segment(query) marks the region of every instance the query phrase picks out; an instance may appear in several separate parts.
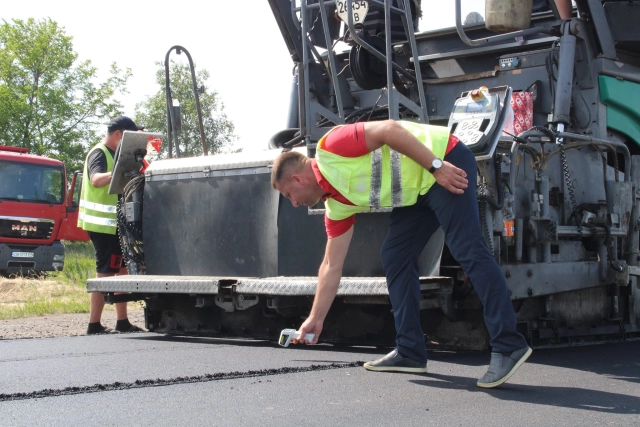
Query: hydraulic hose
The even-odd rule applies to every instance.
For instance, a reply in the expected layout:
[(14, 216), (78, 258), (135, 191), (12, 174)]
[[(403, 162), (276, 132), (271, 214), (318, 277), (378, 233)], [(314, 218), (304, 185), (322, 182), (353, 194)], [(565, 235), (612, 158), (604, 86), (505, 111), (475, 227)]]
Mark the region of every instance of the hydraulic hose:
[[(495, 211), (502, 209), (504, 201), (504, 187), (502, 184), (502, 162), (496, 155), (495, 160), (495, 179), (497, 187), (498, 187), (496, 191), (497, 195), (497, 200), (491, 195), (491, 191), (489, 189), (489, 194), (485, 193), (479, 193), (477, 197), (479, 202), (483, 202), (488, 203), (491, 208)], [(480, 191), (482, 188), (479, 188)]]
[(144, 257), (142, 234), (142, 230), (140, 222), (131, 222), (127, 221), (125, 211), (125, 204), (132, 201), (136, 192), (142, 193), (145, 183), (145, 179), (144, 175), (140, 174), (131, 179), (126, 185), (124, 189), (122, 198), (118, 202), (116, 211), (117, 215), (117, 223), (122, 251), (124, 259), (130, 274), (136, 274), (139, 266), (144, 266), (145, 262)]
[[(619, 182), (619, 164), (615, 147), (611, 144), (608, 144), (603, 142), (599, 142), (577, 141), (579, 142), (574, 142), (563, 144), (563, 148), (566, 152), (566, 150), (577, 149), (586, 146), (591, 146), (596, 147), (601, 146), (606, 148), (610, 151), (612, 155), (615, 173), (615, 180)], [(555, 155), (560, 153), (560, 149), (556, 149), (558, 150), (551, 151), (546, 157), (543, 162), (545, 166), (549, 159)]]
[[(489, 184), (478, 188), (478, 192), (477, 196), (479, 207), (480, 218), (486, 242), (492, 254), (495, 253), (492, 231), (491, 233), (492, 228), (486, 213), (486, 207), (487, 203), (495, 212), (503, 208), (504, 200), (504, 186), (502, 182), (502, 163), (498, 156), (494, 157), (495, 173), (495, 180), (498, 187), (496, 192), (497, 194), (497, 200), (492, 196), (492, 192)], [(487, 193), (481, 191), (484, 189), (488, 189)]]
[(483, 233), (488, 247), (492, 255), (494, 255), (495, 251), (493, 242), (493, 238), (490, 225), (487, 217), (485, 208), (487, 203), (486, 201), (479, 201), (479, 211), (481, 224), (483, 228)]

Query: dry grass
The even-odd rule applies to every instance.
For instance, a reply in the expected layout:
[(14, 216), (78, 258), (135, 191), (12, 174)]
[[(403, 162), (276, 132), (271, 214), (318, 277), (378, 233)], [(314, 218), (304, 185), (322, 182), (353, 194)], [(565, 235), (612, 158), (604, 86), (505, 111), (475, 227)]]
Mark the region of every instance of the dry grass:
[(60, 313), (76, 313), (89, 312), (89, 299), (85, 288), (80, 284), (63, 282), (63, 281), (40, 279), (31, 279), (18, 277), (10, 279), (0, 278), (0, 320), (23, 317)]
[[(18, 277), (12, 278), (0, 278), (0, 320), (61, 313), (89, 313), (89, 296), (86, 290), (86, 280), (95, 276), (95, 262), (93, 258), (93, 248), (90, 242), (64, 242), (67, 246), (65, 253), (65, 267), (63, 271), (51, 274), (47, 277), (35, 278)], [(128, 303), (129, 310), (139, 310), (141, 305), (134, 303)], [(114, 310), (113, 305), (106, 305), (104, 310)]]

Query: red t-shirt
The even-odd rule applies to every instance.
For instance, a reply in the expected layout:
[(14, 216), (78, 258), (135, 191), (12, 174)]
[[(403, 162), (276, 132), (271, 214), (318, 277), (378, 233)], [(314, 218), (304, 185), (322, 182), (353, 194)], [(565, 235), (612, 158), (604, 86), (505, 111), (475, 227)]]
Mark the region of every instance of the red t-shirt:
[[(324, 150), (343, 157), (359, 157), (365, 155), (370, 152), (365, 142), (364, 127), (364, 122), (357, 123), (338, 127), (331, 131), (324, 141), (323, 146)], [(312, 161), (312, 168), (319, 184), (324, 191), (323, 201), (330, 197), (342, 203), (349, 205), (354, 205), (335, 189), (324, 177), (318, 167), (315, 157)], [(355, 223), (355, 214), (349, 217), (341, 220), (332, 220), (325, 215), (325, 228), (329, 239), (340, 236), (350, 229)], [(448, 154), (459, 141), (457, 137), (450, 135), (445, 155)]]

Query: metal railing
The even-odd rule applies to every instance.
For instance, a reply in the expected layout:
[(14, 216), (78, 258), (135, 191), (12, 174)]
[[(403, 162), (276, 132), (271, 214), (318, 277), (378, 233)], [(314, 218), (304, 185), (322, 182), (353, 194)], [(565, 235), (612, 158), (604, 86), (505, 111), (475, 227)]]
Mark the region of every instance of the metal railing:
[[(308, 0), (300, 0), (300, 5), (296, 6), (296, 1), (291, 1), (291, 12), (294, 22), (299, 22), (300, 26), (302, 58), (298, 66), (300, 112), (300, 131), (308, 148), (315, 148), (314, 141), (319, 139), (328, 129), (318, 127), (315, 120), (317, 114), (336, 124), (344, 124), (347, 116), (344, 105), (345, 95), (345, 84), (341, 87), (339, 79), (338, 62), (330, 33), (328, 7), (337, 5), (335, 0), (319, 0), (313, 4), (308, 4)], [(351, 39), (357, 44), (386, 65), (387, 79), (386, 85), (389, 115), (389, 119), (398, 119), (401, 104), (418, 116), (419, 121), (424, 123), (428, 122), (426, 97), (419, 62), (410, 3), (410, 0), (397, 0), (403, 8), (394, 7), (391, 0), (368, 0), (369, 7), (384, 10), (386, 55), (379, 51), (360, 37), (353, 21), (353, 0), (346, 0), (348, 18), (346, 23)], [(323, 30), (328, 66), (327, 72), (336, 102), (336, 112), (332, 111), (311, 97), (310, 72), (310, 62), (313, 55), (320, 57), (310, 39), (309, 33), (316, 22), (310, 25), (308, 11), (319, 9), (319, 18)], [(416, 65), (414, 75), (395, 62), (392, 57), (392, 44), (391, 23), (392, 13), (401, 17), (406, 38), (411, 50), (411, 55)], [(418, 94), (418, 104), (402, 94), (394, 87), (393, 78), (394, 71), (413, 83)]]
[(170, 82), (170, 62), (169, 60), (171, 52), (175, 50), (177, 54), (185, 53), (189, 63), (191, 74), (196, 105), (200, 135), (204, 155), (208, 155), (204, 130), (201, 107), (199, 97), (199, 91), (196, 78), (194, 64), (190, 54), (183, 46), (175, 45), (169, 49), (165, 56), (165, 92), (167, 108), (168, 130), (168, 154), (170, 158), (173, 157), (173, 140), (175, 143), (176, 157), (180, 157), (180, 152), (178, 140), (176, 111), (174, 111)]

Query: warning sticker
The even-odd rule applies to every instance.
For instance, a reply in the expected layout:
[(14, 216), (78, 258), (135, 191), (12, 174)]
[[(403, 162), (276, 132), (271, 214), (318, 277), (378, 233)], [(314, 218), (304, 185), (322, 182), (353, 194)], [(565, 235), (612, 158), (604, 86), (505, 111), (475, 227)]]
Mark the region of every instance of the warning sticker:
[(513, 220), (509, 220), (507, 221), (503, 221), (503, 226), (502, 235), (505, 237), (513, 237), (514, 235), (514, 222)]

